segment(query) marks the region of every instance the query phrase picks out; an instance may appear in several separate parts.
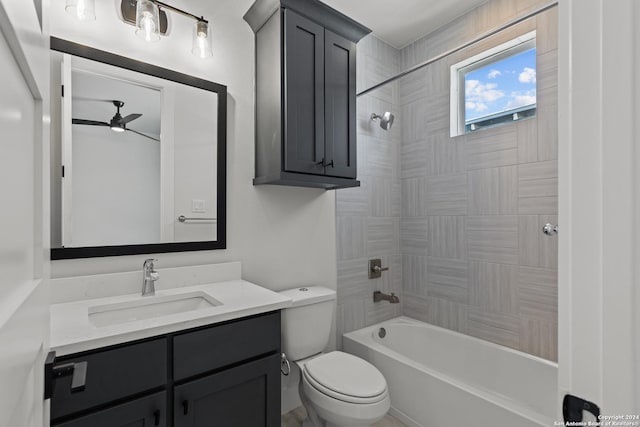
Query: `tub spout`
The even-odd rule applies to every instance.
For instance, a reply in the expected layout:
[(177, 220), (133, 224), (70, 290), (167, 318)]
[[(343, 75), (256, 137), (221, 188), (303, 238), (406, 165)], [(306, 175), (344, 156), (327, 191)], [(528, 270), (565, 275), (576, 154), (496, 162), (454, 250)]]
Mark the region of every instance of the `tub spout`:
[(400, 302), (399, 297), (394, 294), (393, 292), (390, 294), (385, 294), (380, 291), (374, 291), (373, 296), (373, 300), (374, 302), (387, 301), (393, 304), (398, 303)]

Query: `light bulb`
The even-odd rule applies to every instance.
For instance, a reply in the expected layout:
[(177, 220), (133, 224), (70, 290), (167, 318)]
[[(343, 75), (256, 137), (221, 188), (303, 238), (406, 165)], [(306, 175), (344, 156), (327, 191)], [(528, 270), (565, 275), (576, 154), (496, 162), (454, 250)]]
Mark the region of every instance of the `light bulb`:
[(95, 0), (66, 0), (65, 11), (76, 17), (79, 21), (91, 21), (96, 19), (95, 12)]
[(145, 41), (149, 42), (152, 41), (152, 36), (155, 30), (155, 25), (152, 17), (149, 13), (145, 13), (141, 21), (141, 26), (143, 30), (143, 34)]
[(208, 23), (202, 20), (198, 20), (194, 26), (194, 32), (192, 48), (192, 53), (196, 56), (200, 58), (206, 58), (212, 56), (210, 29)]
[(159, 25), (159, 10), (157, 5), (153, 2), (149, 0), (138, 0), (136, 8), (136, 34), (144, 40), (148, 42), (154, 42), (160, 40)]

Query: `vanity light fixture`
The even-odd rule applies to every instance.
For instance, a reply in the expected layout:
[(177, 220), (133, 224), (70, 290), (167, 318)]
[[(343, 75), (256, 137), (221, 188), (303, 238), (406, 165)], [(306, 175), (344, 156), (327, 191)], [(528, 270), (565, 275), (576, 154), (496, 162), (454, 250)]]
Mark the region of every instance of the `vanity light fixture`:
[(202, 20), (198, 20), (194, 26), (194, 33), (193, 38), (192, 53), (198, 57), (203, 58), (211, 57), (213, 55), (212, 51), (211, 42), (210, 26), (206, 21)]
[(96, 19), (95, 12), (95, 0), (66, 0), (65, 5), (65, 11), (75, 17), (81, 21), (92, 21)]
[(160, 40), (160, 29), (159, 8), (157, 4), (150, 0), (138, 0), (136, 7), (136, 27), (135, 34), (137, 35), (147, 42), (155, 42)]
[(159, 40), (161, 35), (167, 35), (168, 23), (166, 11), (173, 12), (195, 20), (193, 30), (192, 53), (196, 56), (202, 58), (207, 58), (212, 56), (211, 29), (209, 23), (204, 17), (195, 15), (160, 1), (156, 0), (121, 0), (121, 9), (123, 22), (136, 26), (136, 34), (146, 41), (150, 42)]

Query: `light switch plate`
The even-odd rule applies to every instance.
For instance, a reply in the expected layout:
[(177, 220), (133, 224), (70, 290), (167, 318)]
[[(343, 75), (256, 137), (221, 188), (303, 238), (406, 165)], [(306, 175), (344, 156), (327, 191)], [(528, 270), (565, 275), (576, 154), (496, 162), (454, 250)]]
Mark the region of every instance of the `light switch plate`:
[(192, 213), (204, 213), (206, 212), (205, 205), (205, 201), (201, 199), (192, 199), (192, 210), (191, 208)]

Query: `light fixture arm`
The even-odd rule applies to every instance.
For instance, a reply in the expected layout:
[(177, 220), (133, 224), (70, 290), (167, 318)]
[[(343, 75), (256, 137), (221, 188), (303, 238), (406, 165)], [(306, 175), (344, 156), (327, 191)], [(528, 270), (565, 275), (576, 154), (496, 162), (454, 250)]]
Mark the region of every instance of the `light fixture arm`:
[(157, 0), (150, 0), (154, 3), (160, 8), (167, 9), (171, 11), (193, 19), (197, 21), (203, 22), (208, 24), (208, 21), (204, 19), (205, 18), (201, 16), (199, 17), (195, 15), (165, 3)]

